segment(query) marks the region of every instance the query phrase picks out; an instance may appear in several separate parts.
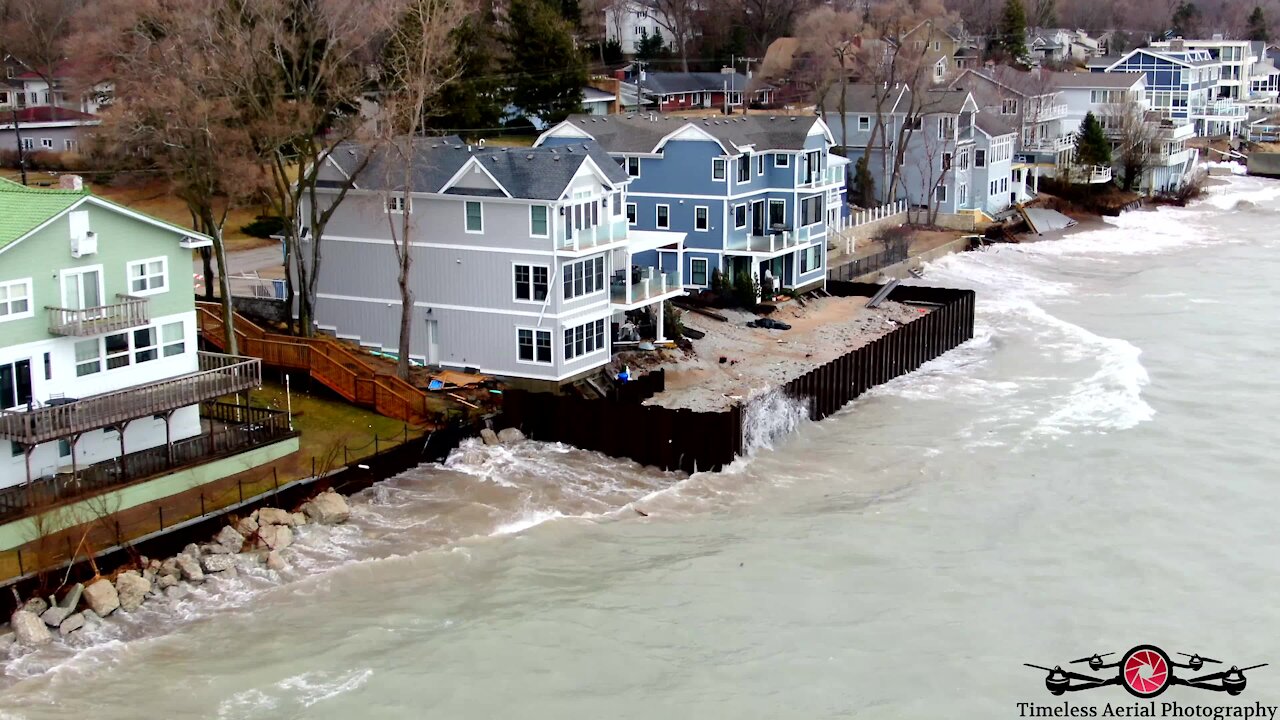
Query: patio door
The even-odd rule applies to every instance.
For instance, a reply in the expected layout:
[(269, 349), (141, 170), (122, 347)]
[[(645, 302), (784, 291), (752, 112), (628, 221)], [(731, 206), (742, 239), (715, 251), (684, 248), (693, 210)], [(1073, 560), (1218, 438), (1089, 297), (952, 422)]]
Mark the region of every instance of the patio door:
[(770, 199), (769, 204), (769, 215), (768, 222), (771, 229), (786, 227), (785, 200)]
[(23, 407), (29, 404), (32, 398), (32, 382), (30, 368), (30, 358), (0, 365), (0, 409), (7, 409)]
[(62, 276), (62, 295), (64, 307), (70, 309), (83, 309), (97, 307), (103, 305), (101, 294), (101, 277), (100, 270), (93, 269), (66, 273)]
[(752, 234), (755, 236), (765, 236), (765, 202), (762, 200), (752, 202)]

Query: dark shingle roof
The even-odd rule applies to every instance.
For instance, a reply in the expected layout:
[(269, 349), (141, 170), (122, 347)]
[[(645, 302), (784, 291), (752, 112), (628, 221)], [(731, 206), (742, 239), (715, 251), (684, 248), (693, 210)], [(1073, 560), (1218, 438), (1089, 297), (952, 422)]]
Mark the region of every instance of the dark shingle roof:
[(1056, 85), (1061, 88), (1095, 88), (1126, 89), (1130, 88), (1145, 77), (1144, 73), (1128, 72), (1108, 72), (1104, 73), (1086, 72), (1060, 72), (1053, 74), (1053, 79)]
[(997, 116), (990, 113), (983, 113), (979, 112), (976, 116), (975, 122), (979, 129), (988, 135), (994, 137), (1017, 133), (1016, 129), (1001, 119)]
[[(469, 146), (456, 142), (442, 142), (440, 138), (422, 138), (414, 142), (414, 161), (412, 185), (414, 192), (440, 193), (450, 179), (471, 159), (477, 159), (486, 171), (514, 197), (523, 199), (552, 200), (559, 199), (587, 158), (591, 159), (612, 183), (626, 182), (627, 176), (621, 166), (594, 143), (580, 143), (552, 148), (496, 147)], [(403, 189), (400, 161), (395, 150), (378, 148), (357, 179), (358, 186), (365, 189), (398, 191)], [(341, 148), (333, 154), (334, 159), (348, 174), (357, 167), (364, 148), (352, 145)], [(448, 194), (486, 195), (503, 196), (497, 191), (451, 188)]]
[(688, 73), (666, 72), (647, 72), (643, 84), (635, 77), (630, 82), (643, 85), (646, 94), (665, 94), (695, 92), (720, 91), (727, 87), (739, 92), (749, 89), (754, 90), (767, 89), (763, 86), (753, 87), (751, 79), (740, 73), (694, 72)]
[(690, 124), (716, 138), (727, 153), (736, 154), (738, 147), (753, 146), (756, 152), (771, 150), (802, 150), (809, 131), (819, 119), (813, 116), (774, 116), (753, 115), (729, 117), (697, 118), (643, 114), (639, 115), (588, 116), (580, 115), (571, 116), (567, 121), (588, 134), (609, 153), (636, 154), (653, 152), (664, 137)]
[[(913, 97), (909, 89), (903, 87), (880, 92), (885, 99), (882, 110), (886, 113), (905, 113), (911, 110), (922, 112), (927, 115), (939, 113), (958, 114), (962, 111), (968, 95), (966, 91), (939, 89), (931, 90), (926, 93), (919, 107), (913, 108)], [(869, 84), (852, 84), (846, 87), (845, 113), (874, 113), (876, 109), (877, 87)], [(821, 103), (825, 112), (839, 113), (840, 86), (833, 86)]]

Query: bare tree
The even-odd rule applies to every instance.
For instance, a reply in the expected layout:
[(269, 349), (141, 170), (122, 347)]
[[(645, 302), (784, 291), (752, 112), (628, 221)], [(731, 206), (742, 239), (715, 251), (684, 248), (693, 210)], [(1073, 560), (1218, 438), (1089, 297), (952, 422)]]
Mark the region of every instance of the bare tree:
[[(791, 34), (794, 28), (798, 33), (798, 21), (816, 6), (831, 10), (836, 10), (833, 5), (821, 5), (815, 0), (736, 0), (739, 4), (738, 12), (747, 35), (747, 47), (752, 52), (763, 52), (772, 40)], [(836, 12), (860, 17), (859, 13), (846, 10)], [(722, 13), (713, 13), (718, 19), (723, 17)]]
[(1149, 116), (1144, 104), (1134, 98), (1126, 102), (1104, 105), (1100, 112), (1100, 119), (1104, 128), (1117, 144), (1113, 155), (1121, 170), (1121, 184), (1124, 190), (1134, 190), (1141, 186), (1144, 177), (1154, 165), (1153, 154), (1161, 152), (1158, 146), (1159, 118)]
[(237, 11), (241, 3), (212, 3), (201, 0), (154, 0), (143, 5), (126, 0), (100, 0), (86, 19), (79, 46), (92, 67), (104, 69), (116, 88), (115, 99), (105, 113), (99, 133), (124, 152), (144, 151), (154, 170), (167, 180), (172, 191), (187, 204), (197, 230), (211, 237), (217, 266), (227, 353), (237, 351), (223, 231), (230, 209), (260, 195), (262, 179), (231, 79), (242, 73), (244, 59), (230, 49), (225, 39), (244, 21)]
[(672, 44), (680, 59), (682, 72), (689, 72), (688, 54), (692, 37), (697, 25), (700, 4), (698, 0), (635, 0), (637, 6), (649, 10), (653, 15), (653, 19), (672, 36)]
[(457, 58), (449, 36), (467, 15), (461, 4), (450, 0), (407, 0), (388, 45), (382, 72), (384, 121), (378, 150), (386, 155), (385, 207), (397, 201), (400, 213), (386, 213), (399, 269), (397, 279), (401, 300), (401, 315), (398, 350), (397, 374), (404, 380), (409, 378), (414, 293), (410, 280), (414, 231), (426, 230), (413, 223), (412, 203), (418, 159), (415, 141), (423, 131), (432, 99), (457, 76)]
[(55, 104), (57, 72), (66, 55), (66, 43), (72, 31), (72, 18), (85, 5), (84, 0), (0, 0), (0, 59), (7, 57), (45, 82), (50, 92), (50, 104)]
[(847, 98), (850, 73), (855, 72), (855, 62), (861, 49), (862, 34), (864, 30), (861, 14), (849, 11), (838, 11), (828, 6), (822, 6), (805, 15), (797, 25), (797, 37), (814, 53), (812, 71), (818, 75), (817, 84), (820, 98), (825, 98), (832, 87), (839, 87), (836, 109), (840, 116), (840, 140), (841, 152), (847, 155)]

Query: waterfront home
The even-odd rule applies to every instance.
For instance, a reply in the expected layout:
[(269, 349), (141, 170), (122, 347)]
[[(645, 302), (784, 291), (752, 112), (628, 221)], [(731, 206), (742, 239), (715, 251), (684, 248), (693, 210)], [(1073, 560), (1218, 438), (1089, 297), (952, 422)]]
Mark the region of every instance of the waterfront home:
[(541, 135), (536, 145), (547, 148), (591, 142), (598, 143), (631, 180), (624, 214), (632, 232), (679, 232), (685, 236), (682, 271), (683, 283), (690, 289), (707, 288), (716, 269), (730, 279), (744, 273), (762, 279), (767, 275), (783, 288), (802, 292), (825, 284), (826, 245), (830, 230), (839, 224), (844, 211), (846, 160), (830, 152), (834, 140), (826, 124), (816, 116), (751, 116), (692, 118), (641, 115), (607, 117), (573, 116)]
[(985, 113), (978, 113), (975, 122), (976, 129), (972, 176), (973, 198), (974, 208), (990, 218), (995, 218), (1014, 205), (1028, 201), (1033, 196), (1025, 184), (1025, 170), (1014, 170), (1013, 165), (1017, 134), (1017, 130), (999, 117)]
[(951, 83), (951, 87), (972, 93), (980, 110), (1000, 117), (1019, 130), (1017, 153), (1023, 156), (1022, 163), (1051, 176), (1056, 168), (1069, 162), (1074, 140), (1062, 125), (1068, 111), (1050, 72), (1037, 69), (1022, 71), (1005, 65), (980, 70), (972, 69), (964, 71)]
[[(1150, 144), (1147, 167), (1136, 189), (1148, 192), (1157, 192), (1177, 189), (1190, 178), (1197, 162), (1197, 151), (1186, 147), (1186, 142), (1194, 136), (1194, 128), (1188, 120), (1176, 121), (1164, 118), (1149, 109), (1146, 90), (1146, 75), (1142, 73), (1112, 72), (1104, 73), (1054, 73), (1054, 80), (1067, 107), (1067, 113), (1063, 121), (1065, 130), (1075, 136), (1087, 112), (1094, 113), (1114, 147), (1119, 146), (1130, 133), (1129, 142), (1141, 137)], [(1113, 157), (1113, 173), (1122, 170), (1122, 160), (1117, 153)]]
[[(0, 179), (0, 449), (0, 515), (19, 513), (42, 504), (89, 494), (124, 484), (156, 480), (134, 492), (135, 501), (162, 485), (174, 492), (258, 465), (297, 449), (286, 423), (242, 429), (242, 416), (210, 401), (260, 385), (259, 360), (198, 352), (191, 249), (210, 246), (209, 238), (100, 199), (79, 187), (79, 178), (64, 175), (65, 189), (34, 189)], [(180, 476), (180, 488), (165, 479)]]
[(720, 72), (651, 72), (644, 70), (635, 71), (630, 74), (622, 73), (621, 82), (622, 92), (633, 98), (642, 96), (644, 107), (654, 107), (662, 112), (699, 109), (734, 110), (742, 107), (744, 103), (752, 105), (767, 105), (773, 102), (776, 89), (749, 76), (725, 68)]
[(1209, 39), (1189, 39), (1178, 38), (1151, 42), (1149, 48), (1162, 53), (1176, 53), (1180, 51), (1203, 51), (1219, 65), (1213, 97), (1237, 101), (1249, 99), (1251, 90), (1252, 67), (1260, 58), (1253, 41), (1224, 39), (1221, 34), (1216, 34)]
[[(1004, 209), (999, 200), (989, 203), (986, 161), (993, 156), (1004, 156), (1012, 146), (1004, 129), (990, 126), (991, 134), (976, 132), (977, 105), (971, 93), (951, 90), (926, 90), (917, 95), (904, 86), (885, 88), (862, 83), (846, 86), (843, 105), (845, 112), (842, 120), (839, 86), (833, 87), (821, 101), (823, 115), (851, 164), (866, 156), (875, 186), (875, 194), (879, 202), (905, 200), (914, 207), (929, 209), (930, 213), (952, 215), (985, 212), (990, 204)], [(976, 184), (972, 172), (980, 149), (982, 153), (984, 179)], [(900, 143), (902, 161), (895, 174)], [(996, 184), (1008, 193), (1007, 182)]]
[[(402, 160), (387, 151), (347, 145), (335, 152), (322, 174), (322, 196), (336, 199), (335, 181), (354, 174), (355, 186), (334, 211), (325, 233), (315, 321), (320, 329), (384, 352), (398, 351), (401, 308), (392, 226), (399, 234), (403, 215), (409, 213), (413, 263), (409, 277), (414, 299), (410, 356), (415, 362), (538, 381), (567, 382), (598, 370), (609, 361), (617, 329), (630, 325), (649, 339), (664, 341), (662, 302), (685, 293), (681, 269), (685, 236), (671, 227), (647, 232), (629, 226), (626, 216), (630, 178), (620, 165), (592, 143), (580, 140), (560, 147), (523, 148), (487, 147), (425, 137), (413, 143), (411, 197), (405, 203)], [(360, 164), (367, 152), (373, 152), (363, 170)]]
[[(1107, 64), (1090, 65), (1093, 72), (1137, 72), (1146, 75), (1146, 97), (1150, 108), (1172, 123), (1191, 122), (1196, 135), (1202, 137), (1235, 136), (1242, 130), (1247, 114), (1247, 107), (1231, 97), (1230, 93), (1235, 92), (1240, 79), (1230, 78), (1227, 85), (1222, 85), (1223, 61), (1214, 57), (1208, 49), (1193, 47), (1179, 38), (1166, 43), (1159, 49), (1152, 47), (1135, 49)], [(1235, 56), (1235, 48), (1231, 48), (1231, 58)], [(1233, 59), (1233, 73), (1238, 65)]]

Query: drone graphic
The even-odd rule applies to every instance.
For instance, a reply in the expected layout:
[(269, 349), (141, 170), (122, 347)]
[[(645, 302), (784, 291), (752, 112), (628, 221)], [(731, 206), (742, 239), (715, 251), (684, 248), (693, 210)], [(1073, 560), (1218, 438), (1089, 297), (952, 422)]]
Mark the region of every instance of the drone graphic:
[(1180, 668), (1199, 673), (1206, 664), (1222, 664), (1221, 661), (1195, 654), (1176, 653), (1188, 659), (1184, 662), (1174, 661), (1161, 649), (1153, 645), (1139, 645), (1124, 653), (1118, 662), (1107, 662), (1103, 659), (1116, 653), (1105, 653), (1072, 660), (1069, 664), (1087, 663), (1091, 671), (1116, 668), (1116, 675), (1108, 677), (1097, 677), (1067, 670), (1057, 665), (1051, 668), (1028, 663), (1023, 665), (1048, 672), (1045, 681), (1046, 689), (1054, 695), (1114, 685), (1120, 685), (1133, 696), (1145, 699), (1156, 697), (1173, 685), (1180, 685), (1199, 689), (1227, 693), (1235, 697), (1245, 690), (1247, 680), (1243, 672), (1266, 666), (1266, 663), (1240, 668), (1234, 665), (1227, 670), (1188, 677), (1175, 676), (1175, 669)]

